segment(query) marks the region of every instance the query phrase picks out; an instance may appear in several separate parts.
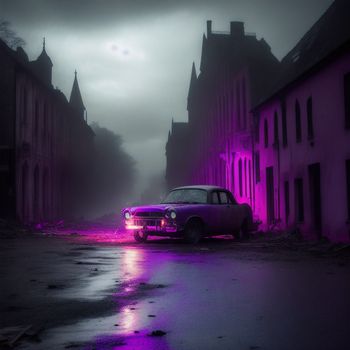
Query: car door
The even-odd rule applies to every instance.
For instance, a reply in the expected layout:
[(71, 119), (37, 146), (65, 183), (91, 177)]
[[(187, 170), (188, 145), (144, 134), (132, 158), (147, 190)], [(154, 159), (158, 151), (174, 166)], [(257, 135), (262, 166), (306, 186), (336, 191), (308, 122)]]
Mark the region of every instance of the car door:
[(223, 207), (220, 202), (219, 195), (219, 191), (213, 191), (210, 195), (210, 204), (209, 208), (210, 212), (209, 211), (207, 221), (209, 230), (208, 234), (213, 235), (222, 234), (224, 231), (223, 223), (224, 215)]
[(241, 218), (242, 214), (240, 208), (240, 207), (234, 199), (231, 193), (227, 191), (220, 191), (219, 194), (220, 203), (222, 208), (222, 231), (229, 234), (240, 228), (241, 222)]

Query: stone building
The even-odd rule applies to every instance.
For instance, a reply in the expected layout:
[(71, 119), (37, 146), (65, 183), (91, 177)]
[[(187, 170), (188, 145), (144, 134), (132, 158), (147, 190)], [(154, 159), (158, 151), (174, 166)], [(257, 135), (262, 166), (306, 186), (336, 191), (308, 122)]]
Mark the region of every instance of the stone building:
[(347, 0), (337, 0), (282, 60), (282, 70), (271, 93), (264, 97), (254, 112), (257, 119), (257, 130), (255, 142), (256, 158), (260, 160), (256, 166), (255, 177), (256, 213), (262, 221), (265, 228), (276, 224), (284, 228), (298, 228), (313, 238), (324, 236), (335, 241), (349, 241), (350, 237), (350, 30), (349, 22), (350, 4)]
[(187, 123), (183, 123), (177, 122), (172, 121), (172, 125), (171, 130), (168, 135), (168, 141), (166, 145), (166, 154), (167, 158), (166, 173), (166, 182), (168, 188), (174, 188), (182, 185), (187, 183), (187, 175), (185, 170), (191, 165), (187, 163), (190, 157), (187, 156), (189, 144), (189, 140), (188, 133), (189, 129)]
[(36, 60), (30, 61), (22, 48), (13, 51), (0, 39), (0, 74), (2, 78), (0, 84), (0, 216), (19, 220), (26, 223), (34, 223), (82, 214), (82, 204), (89, 191), (88, 178), (89, 160), (93, 151), (93, 133), (85, 119), (85, 108), (82, 101), (76, 74), (69, 103), (61, 91), (52, 87), (52, 62), (46, 51), (44, 43), (42, 52)]
[(193, 65), (187, 103), (188, 115), (188, 124), (173, 123), (167, 146), (167, 162), (168, 166), (167, 179), (169, 186), (193, 183), (202, 184), (214, 184), (224, 186), (232, 190), (239, 200), (252, 203), (253, 198), (252, 189), (252, 148), (251, 127), (253, 120), (250, 111), (252, 107), (266, 87), (266, 82), (270, 76), (275, 74), (279, 68), (279, 62), (271, 52), (269, 45), (262, 39), (258, 40), (254, 34), (245, 33), (243, 22), (231, 22), (229, 33), (212, 31), (212, 21), (207, 21), (207, 33), (203, 37), (201, 62), (198, 77), (194, 63)]
[[(349, 18), (350, 3), (346, 0), (336, 0), (289, 53), (280, 62), (275, 58), (266, 42), (244, 32), (242, 23), (232, 21), (230, 33), (213, 33), (209, 20), (207, 34), (203, 39), (201, 65), (198, 77), (193, 66), (187, 107), (189, 120), (186, 135), (188, 146), (185, 151), (174, 142), (168, 142), (167, 157), (168, 164), (172, 162), (173, 155), (186, 164), (181, 175), (181, 184), (212, 184), (224, 186), (231, 189), (238, 201), (251, 204), (256, 219), (261, 221), (263, 229), (279, 228), (298, 229), (312, 237), (326, 237), (335, 241), (349, 241), (350, 235), (350, 34)], [(167, 173), (168, 180), (179, 175)], [(176, 139), (173, 131), (171, 138)]]

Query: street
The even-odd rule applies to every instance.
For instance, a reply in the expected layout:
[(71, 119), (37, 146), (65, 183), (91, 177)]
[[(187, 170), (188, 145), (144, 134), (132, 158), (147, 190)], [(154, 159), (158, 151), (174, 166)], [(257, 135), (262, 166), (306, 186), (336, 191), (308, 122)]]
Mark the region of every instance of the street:
[[(350, 261), (348, 255), (330, 254), (322, 246), (309, 243), (290, 243), (282, 239), (258, 239), (238, 243), (226, 237), (208, 239), (195, 246), (188, 245), (180, 240), (154, 239), (144, 244), (136, 244), (128, 234), (108, 230), (96, 232), (92, 229), (87, 233), (21, 235), (14, 238), (5, 237), (0, 240), (1, 314), (1, 339), (15, 337), (18, 327), (31, 326), (32, 333), (24, 333), (13, 345), (21, 349), (138, 349), (201, 350), (224, 349), (251, 350), (256, 349), (283, 350), (312, 349), (346, 349), (350, 327)], [(16, 327), (12, 333), (10, 327)]]

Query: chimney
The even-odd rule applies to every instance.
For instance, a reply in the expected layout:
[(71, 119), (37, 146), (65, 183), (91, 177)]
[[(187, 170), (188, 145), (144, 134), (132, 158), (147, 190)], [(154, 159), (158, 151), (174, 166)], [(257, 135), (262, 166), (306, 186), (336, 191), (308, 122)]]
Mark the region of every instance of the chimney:
[(243, 22), (233, 21), (234, 22), (230, 22), (230, 33), (232, 37), (239, 38), (243, 38), (245, 33), (244, 32), (244, 24)]
[(209, 20), (207, 22), (207, 37), (212, 34), (212, 22), (213, 21)]

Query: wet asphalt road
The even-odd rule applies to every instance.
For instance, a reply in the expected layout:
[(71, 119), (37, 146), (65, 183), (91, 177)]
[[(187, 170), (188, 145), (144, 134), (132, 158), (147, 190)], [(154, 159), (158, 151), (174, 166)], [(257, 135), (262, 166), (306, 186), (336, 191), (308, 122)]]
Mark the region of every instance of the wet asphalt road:
[[(315, 256), (288, 246), (263, 242), (236, 243), (226, 238), (207, 240), (194, 247), (175, 240), (155, 240), (143, 245), (136, 244), (127, 236), (108, 232), (85, 235), (41, 236), (0, 240), (1, 315), (0, 327), (27, 325), (39, 330), (37, 339), (24, 337), (15, 344), (21, 349), (142, 349), (197, 350), (228, 349), (247, 350), (268, 349), (272, 350), (323, 349), (350, 349), (350, 260), (346, 258)], [(152, 332), (159, 330), (166, 332), (161, 336), (152, 336)]]

